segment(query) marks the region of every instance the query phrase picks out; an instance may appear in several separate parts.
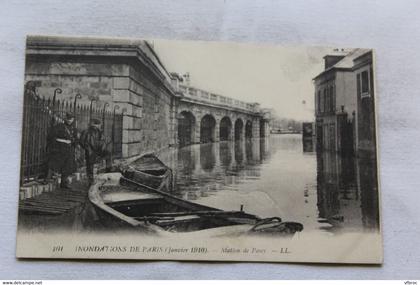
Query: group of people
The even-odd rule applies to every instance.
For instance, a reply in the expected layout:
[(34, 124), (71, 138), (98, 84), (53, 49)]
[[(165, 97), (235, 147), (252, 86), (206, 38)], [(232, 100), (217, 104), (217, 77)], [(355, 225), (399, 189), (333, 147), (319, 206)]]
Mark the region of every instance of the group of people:
[(86, 172), (89, 184), (92, 184), (94, 180), (94, 172), (93, 174), (94, 165), (98, 159), (105, 159), (107, 168), (111, 168), (111, 161), (110, 152), (107, 148), (108, 144), (105, 139), (102, 129), (100, 120), (94, 118), (90, 120), (89, 128), (79, 133), (75, 126), (75, 115), (69, 112), (65, 116), (63, 122), (57, 122), (51, 127), (47, 137), (47, 180), (51, 179), (53, 172), (61, 173), (61, 180), (60, 187), (64, 189), (70, 189), (68, 178), (77, 170), (77, 165), (75, 157), (75, 150), (79, 144), (84, 151), (86, 166)]

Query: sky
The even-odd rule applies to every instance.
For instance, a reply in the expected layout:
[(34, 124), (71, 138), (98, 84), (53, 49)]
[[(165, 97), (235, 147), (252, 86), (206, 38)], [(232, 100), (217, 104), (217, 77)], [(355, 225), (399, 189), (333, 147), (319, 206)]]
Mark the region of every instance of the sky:
[(228, 43), (193, 41), (180, 41), (158, 40), (150, 40), (161, 60), (169, 72), (176, 72), (181, 75), (187, 72), (190, 74), (190, 85), (214, 93), (249, 102), (259, 102), (263, 108), (273, 108), (278, 117), (305, 121), (314, 119), (314, 88), (312, 79), (323, 70), (323, 56), (333, 51), (333, 48), (288, 46), (289, 47), (237, 43)]

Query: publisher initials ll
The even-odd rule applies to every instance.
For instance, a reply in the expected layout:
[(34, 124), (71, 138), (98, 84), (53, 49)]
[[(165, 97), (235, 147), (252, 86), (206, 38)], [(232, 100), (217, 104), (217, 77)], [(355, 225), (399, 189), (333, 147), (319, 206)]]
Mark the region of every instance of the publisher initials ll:
[(54, 246), (52, 251), (55, 252), (62, 252), (63, 250), (63, 246)]
[(290, 250), (289, 252), (287, 247), (285, 248), (282, 247), (280, 251), (280, 253), (290, 253)]

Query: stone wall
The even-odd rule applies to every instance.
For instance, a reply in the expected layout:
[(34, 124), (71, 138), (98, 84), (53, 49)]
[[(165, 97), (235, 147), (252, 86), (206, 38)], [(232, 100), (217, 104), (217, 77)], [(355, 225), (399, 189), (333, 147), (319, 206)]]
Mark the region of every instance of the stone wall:
[(116, 104), (120, 106), (119, 111), (126, 110), (123, 122), (123, 157), (130, 157), (149, 152), (155, 152), (174, 143), (174, 123), (173, 115), (174, 101), (171, 94), (161, 83), (158, 79), (154, 79), (146, 69), (136, 62), (122, 62), (104, 63), (105, 59), (87, 62), (82, 58), (78, 61), (68, 60), (64, 57), (60, 58), (38, 58), (28, 57), (26, 64), (26, 70), (25, 81), (35, 81), (38, 95), (48, 98), (52, 98), (56, 88), (61, 88), (63, 92), (57, 96), (57, 100), (73, 101), (76, 94), (80, 93), (83, 97), (77, 101), (82, 104), (90, 104), (90, 99), (96, 99), (94, 106), (102, 108), (107, 101), (110, 105), (109, 110)]
[(124, 121), (123, 140), (123, 152), (129, 157), (149, 152), (154, 152), (174, 144), (173, 121), (173, 112), (174, 104), (172, 95), (161, 86), (158, 81), (151, 79), (142, 68), (134, 66), (129, 66), (129, 76), (113, 79), (117, 84), (118, 89), (114, 90), (113, 97), (114, 101), (124, 105), (127, 109), (127, 116)]
[[(234, 125), (236, 120), (242, 121), (244, 129), (247, 121), (252, 122), (252, 129), (249, 136), (256, 138), (260, 136), (260, 124), (261, 114), (257, 112), (258, 104), (246, 104), (242, 102), (244, 109), (234, 105), (221, 105), (193, 100), (188, 101), (182, 94), (171, 85), (173, 79), (149, 44), (144, 41), (119, 40), (107, 42), (99, 39), (89, 38), (74, 38), (30, 37), (27, 43), (25, 81), (35, 81), (38, 94), (44, 97), (51, 98), (56, 88), (61, 88), (62, 92), (56, 99), (72, 103), (76, 95), (80, 93), (82, 97), (78, 102), (87, 105), (95, 98), (95, 107), (102, 108), (108, 103), (108, 110), (113, 110), (115, 104), (119, 106), (119, 112), (125, 110), (124, 114), (122, 136), (122, 153), (124, 158), (132, 157), (151, 152), (157, 152), (178, 143), (178, 120), (180, 113), (184, 110), (190, 112), (195, 119), (193, 128), (192, 143), (200, 143), (201, 120), (207, 115), (214, 119), (214, 127), (211, 131), (211, 141), (220, 141), (220, 123), (222, 118), (228, 117), (231, 123), (229, 138), (234, 139)], [(231, 100), (224, 96), (223, 100)]]
[(38, 94), (47, 98), (52, 98), (55, 88), (61, 88), (63, 92), (57, 99), (62, 100), (73, 100), (76, 94), (79, 93), (83, 96), (78, 102), (87, 103), (92, 99), (98, 100), (98, 106), (102, 106), (104, 102), (112, 102), (112, 91), (114, 87), (114, 77), (123, 76), (128, 73), (128, 66), (124, 64), (90, 63), (76, 62), (70, 62), (58, 59), (41, 61), (28, 59), (26, 62), (25, 81), (36, 81), (37, 89)]

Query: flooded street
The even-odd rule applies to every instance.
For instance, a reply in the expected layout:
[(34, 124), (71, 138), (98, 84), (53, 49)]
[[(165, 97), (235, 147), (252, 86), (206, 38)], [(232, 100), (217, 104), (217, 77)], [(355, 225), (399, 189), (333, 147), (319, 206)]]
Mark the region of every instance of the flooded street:
[[(304, 232), (313, 231), (324, 234), (335, 232), (368, 231), (378, 228), (378, 201), (374, 162), (366, 159), (343, 158), (334, 153), (327, 152), (317, 155), (311, 144), (303, 146), (301, 135), (284, 134), (272, 136), (268, 139), (253, 139), (244, 141), (197, 144), (179, 148), (169, 148), (158, 155), (173, 171), (173, 195), (204, 205), (230, 211), (238, 211), (242, 207), (245, 212), (265, 218), (270, 217), (279, 217), (284, 221), (295, 221), (303, 224)], [(116, 230), (99, 219), (87, 198), (86, 188), (86, 200), (81, 206), (61, 216), (21, 215), (19, 219), (20, 227), (40, 231), (55, 229), (70, 229), (74, 231), (99, 231)]]
[(244, 211), (264, 217), (280, 217), (284, 220), (296, 221), (302, 223), (306, 231), (357, 231), (377, 228), (377, 188), (373, 161), (366, 160), (344, 159), (333, 153), (325, 153), (318, 155), (309, 148), (310, 152), (304, 152), (301, 135), (273, 135), (268, 139), (255, 139), (238, 142), (221, 142), (187, 146), (180, 149), (170, 149), (168, 154), (163, 154), (164, 159), (174, 170), (174, 188), (173, 193), (179, 197), (209, 206), (229, 210), (239, 210), (243, 204)]

